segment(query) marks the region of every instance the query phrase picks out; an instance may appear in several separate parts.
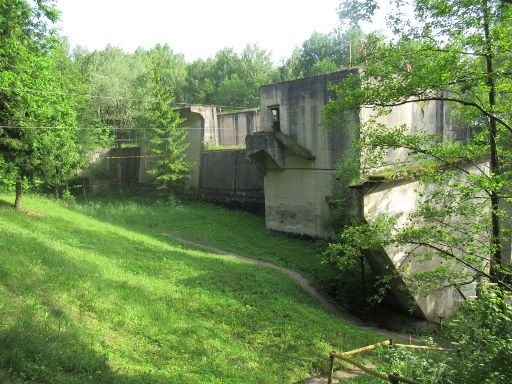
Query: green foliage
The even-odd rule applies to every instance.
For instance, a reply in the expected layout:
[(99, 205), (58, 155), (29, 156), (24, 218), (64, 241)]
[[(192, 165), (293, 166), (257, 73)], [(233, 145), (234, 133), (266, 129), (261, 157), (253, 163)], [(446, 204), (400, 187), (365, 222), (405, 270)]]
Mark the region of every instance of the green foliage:
[(418, 352), (399, 348), (383, 348), (376, 351), (379, 357), (381, 371), (392, 372), (398, 372), (403, 376), (413, 378), (423, 383), (474, 384), (480, 383), (493, 384), (509, 382), (512, 377), (512, 371), (508, 362), (512, 357), (512, 339), (510, 333), (510, 325), (512, 321), (512, 309), (506, 302), (499, 289), (492, 286), (486, 286), (478, 298), (464, 302), (456, 317), (444, 326), (442, 338), (452, 346), (458, 349), (458, 353), (431, 351)]
[[(336, 87), (338, 98), (326, 107), (326, 120), (335, 122), (341, 112), (358, 111), (363, 107), (372, 112), (367, 119), (363, 119), (360, 130), (361, 166), (362, 177), (371, 180), (376, 177), (385, 180), (407, 177), (419, 180), (418, 207), (405, 218), (370, 217), (367, 224), (347, 227), (340, 235), (340, 244), (331, 244), (330, 253), (342, 265), (356, 262), (360, 256), (376, 247), (402, 250), (402, 277), (415, 293), (426, 295), (446, 287), (454, 287), (463, 299), (473, 294), (477, 286), (478, 299), (465, 302), (450, 329), (451, 337), (463, 346), (461, 356), (435, 362), (417, 361), (418, 365), (431, 369), (438, 365), (439, 371), (429, 373), (427, 369), (412, 376), (423, 382), (430, 382), (434, 376), (438, 382), (455, 383), (494, 383), (510, 381), (512, 375), (505, 361), (510, 359), (510, 309), (503, 300), (512, 292), (510, 267), (506, 262), (508, 256), (502, 244), (511, 240), (508, 207), (512, 176), (509, 171), (511, 164), (512, 113), (509, 90), (512, 84), (510, 68), (512, 43), (508, 37), (512, 31), (512, 4), (501, 1), (418, 1), (413, 1), (416, 23), (408, 23), (402, 6), (388, 15), (389, 24), (396, 36), (388, 40), (371, 33), (356, 57), (361, 70)], [(413, 126), (388, 126), (385, 117), (395, 107), (411, 104), (424, 110), (428, 102), (442, 102), (445, 120), (452, 130), (442, 137)], [(354, 23), (370, 19), (376, 11), (376, 3), (364, 0), (341, 3), (340, 13)], [(390, 160), (397, 149), (408, 156), (408, 164), (399, 165)], [(404, 372), (414, 365), (402, 355), (392, 364), (399, 369), (400, 360), (408, 361), (403, 366)], [(422, 265), (421, 272), (406, 270), (412, 260)], [(489, 291), (485, 287), (490, 282), (497, 288)]]
[(81, 155), (86, 144), (85, 138), (77, 128), (77, 115), (78, 103), (76, 98), (66, 96), (65, 93), (73, 93), (81, 91), (81, 83), (75, 67), (68, 57), (66, 45), (59, 41), (58, 35), (52, 30), (52, 23), (57, 19), (57, 11), (51, 6), (51, 2), (39, 1), (34, 4), (24, 1), (3, 1), (0, 5), (2, 12), (0, 27), (0, 33), (3, 37), (0, 49), (0, 137), (0, 155), (3, 160), (2, 172), (4, 180), (9, 180), (19, 186), (38, 184), (42, 181), (46, 187), (60, 188), (76, 175), (77, 171), (82, 164)]
[[(471, 384), (483, 383), (492, 384), (509, 382), (512, 377), (512, 372), (509, 362), (512, 357), (512, 340), (510, 332), (510, 327), (512, 323), (512, 309), (507, 302), (511, 296), (503, 297), (501, 290), (493, 286), (485, 286), (482, 290), (480, 297), (464, 302), (457, 315), (444, 326), (441, 336), (445, 343), (450, 342), (452, 348), (457, 348), (458, 352), (442, 352), (434, 350), (426, 351), (418, 351), (402, 348), (380, 348), (370, 353), (377, 355), (379, 364), (376, 369), (381, 372), (396, 372), (405, 377), (412, 378), (422, 383)], [(363, 378), (354, 382), (375, 383), (382, 382), (369, 377)], [(432, 346), (437, 345), (431, 342)]]
[(457, 369), (452, 369), (450, 379), (446, 382), (453, 383), (485, 384), (509, 382), (512, 377), (512, 368), (509, 363), (512, 359), (512, 337), (511, 333), (512, 315), (512, 308), (510, 304), (510, 295), (503, 296), (502, 292), (494, 286), (485, 286), (477, 299), (465, 302), (463, 306), (455, 318), (449, 323), (447, 331), (448, 336), (460, 349), (460, 359), (464, 363), (457, 365)]
[(384, 216), (380, 216), (370, 224), (353, 225), (348, 226), (340, 233), (339, 242), (329, 244), (326, 254), (330, 256), (339, 263), (342, 268), (364, 256), (364, 251), (370, 250), (385, 246), (389, 244), (389, 240), (387, 239), (387, 235), (395, 223), (394, 219)]
[(187, 130), (177, 127), (182, 121), (177, 110), (172, 104), (173, 100), (172, 88), (167, 84), (165, 84), (165, 78), (163, 74), (163, 63), (159, 60), (153, 60), (151, 64), (152, 66), (152, 73), (150, 90), (150, 94), (155, 101), (151, 103), (150, 112), (148, 119), (149, 131), (151, 135), (149, 150), (153, 157), (151, 162), (155, 167), (149, 170), (149, 173), (155, 175), (155, 180), (160, 191), (168, 193), (180, 186), (190, 177), (189, 169), (190, 165), (186, 160), (186, 149), (189, 145), (186, 140), (187, 136)]
[(210, 204), (195, 202), (183, 202), (173, 212), (167, 209), (168, 201), (157, 203), (148, 200), (145, 194), (146, 202), (128, 201), (114, 202), (107, 200), (80, 204), (80, 211), (120, 225), (135, 225), (144, 230), (150, 229), (159, 233), (169, 231), (180, 234), (187, 239), (207, 244), (258, 259), (271, 261), (298, 271), (309, 278), (317, 288), (342, 306), (354, 309), (364, 300), (359, 293), (363, 291), (359, 268), (350, 268), (341, 274), (333, 262), (323, 262), (322, 253), (325, 247), (325, 241), (294, 238), (266, 230), (264, 218), (247, 212), (232, 211)]
[(101, 96), (91, 98), (89, 108), (95, 112), (92, 123), (96, 125), (108, 127), (115, 132), (117, 138), (124, 138), (128, 135), (122, 129), (132, 127), (135, 119), (135, 112), (133, 96), (131, 87), (135, 80), (135, 74), (132, 60), (127, 60), (126, 56), (122, 50), (108, 45), (104, 51), (92, 53), (82, 65), (82, 67), (89, 66), (83, 69), (83, 74), (88, 80), (89, 90), (91, 94)]
[(248, 88), (244, 80), (240, 79), (238, 75), (235, 74), (230, 77), (224, 78), (220, 84), (215, 96), (216, 104), (227, 106), (234, 106), (238, 105), (243, 106), (254, 106), (259, 104), (259, 98), (254, 94), (253, 89)]
[(183, 55), (175, 54), (169, 46), (158, 44), (149, 50), (139, 49), (133, 54), (124, 53), (121, 49), (109, 46), (102, 51), (89, 52), (79, 47), (74, 50), (73, 54), (82, 75), (86, 78), (87, 86), (87, 93), (95, 96), (88, 99), (80, 110), (79, 119), (81, 125), (105, 130), (115, 137), (117, 147), (132, 145), (145, 137), (142, 129), (132, 128), (146, 128), (151, 114), (151, 110), (158, 101), (151, 98), (152, 72), (153, 63), (158, 62), (161, 69), (161, 80), (164, 87), (168, 87), (175, 94), (183, 93), (183, 89), (186, 82), (186, 65)]
[(279, 68), (281, 80), (289, 80), (327, 73), (336, 71), (341, 68), (346, 68), (351, 66), (351, 51), (355, 54), (360, 41), (364, 36), (362, 30), (357, 26), (344, 30), (338, 29), (326, 34), (315, 32), (304, 42), (301, 47), (295, 49), (290, 58)]
[[(362, 175), (367, 177), (384, 170), (386, 178), (419, 177), (424, 192), (420, 197), (419, 206), (401, 226), (381, 233), (384, 244), (402, 247), (407, 258), (429, 262), (434, 256), (439, 264), (428, 272), (409, 274), (410, 279), (423, 282), (417, 285), (424, 293), (450, 285), (459, 288), (474, 281), (476, 275), (498, 283), (502, 288), (510, 290), (508, 266), (504, 265), (501, 244), (510, 234), (509, 229), (499, 223), (507, 214), (503, 207), (508, 198), (510, 186), (510, 148), (512, 113), (509, 93), (500, 91), (511, 87), (512, 77), (507, 70), (510, 55), (510, 40), (503, 37), (510, 32), (512, 7), (500, 1), (476, 2), (431, 2), (418, 0), (414, 3), (419, 25), (409, 26), (392, 15), (390, 21), (398, 36), (388, 42), (378, 35), (369, 35), (366, 44), (357, 57), (362, 69), (336, 87), (338, 98), (326, 107), (326, 121), (335, 121), (341, 112), (358, 111), (362, 106), (373, 109), (374, 114), (364, 121), (360, 130), (361, 164)], [(469, 133), (465, 144), (423, 132), (420, 128), (407, 126), (389, 127), (381, 120), (393, 107), (414, 103), (423, 109), (427, 102), (442, 101), (444, 110), (450, 111), (452, 127)], [(370, 1), (341, 4), (342, 11), (364, 10), (362, 14), (352, 15), (354, 23), (374, 13)], [(410, 165), (389, 164), (389, 153), (395, 149), (407, 150)], [(356, 228), (363, 237), (372, 229)], [(489, 171), (481, 167), (490, 158)], [(400, 15), (400, 8), (394, 16)]]
[(325, 59), (321, 59), (311, 66), (309, 73), (313, 76), (327, 73), (334, 72), (338, 70), (338, 66), (336, 64), (332, 59), (327, 58)]
[(240, 56), (230, 48), (221, 49), (213, 58), (205, 60), (199, 59), (189, 64), (187, 68), (187, 86), (183, 97), (188, 101), (196, 103), (240, 107), (257, 107), (259, 103), (259, 87), (277, 80), (277, 74), (273, 67), (269, 53), (255, 45), (247, 45)]

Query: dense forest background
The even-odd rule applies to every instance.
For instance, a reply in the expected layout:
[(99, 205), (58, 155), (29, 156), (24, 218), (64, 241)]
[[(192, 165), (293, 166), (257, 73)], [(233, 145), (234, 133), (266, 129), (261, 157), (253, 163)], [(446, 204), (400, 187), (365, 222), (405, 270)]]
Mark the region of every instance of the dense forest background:
[(259, 86), (273, 82), (290, 80), (330, 72), (349, 65), (349, 54), (351, 42), (355, 45), (357, 40), (362, 37), (362, 33), (357, 27), (347, 31), (335, 30), (327, 34), (314, 32), (301, 46), (296, 47), (291, 57), (276, 65), (272, 63), (270, 52), (260, 48), (256, 45), (247, 45), (243, 51), (239, 53), (230, 48), (224, 48), (217, 52), (214, 57), (187, 62), (182, 54), (175, 52), (167, 45), (157, 45), (150, 49), (139, 49), (132, 53), (128, 53), (116, 47), (108, 46), (103, 50), (90, 52), (78, 46), (70, 54), (70, 59), (80, 73), (88, 93), (102, 97), (94, 98), (88, 105), (89, 115), (83, 114), (84, 121), (90, 124), (93, 116), (104, 124), (124, 126), (139, 122), (136, 111), (146, 106), (140, 101), (149, 93), (148, 86), (150, 63), (156, 60), (162, 64), (166, 86), (172, 89), (177, 103), (189, 103), (215, 105), (226, 108), (257, 107), (259, 103)]
[(175, 107), (187, 104), (216, 105), (222, 112), (259, 107), (259, 86), (274, 82), (291, 80), (331, 72), (350, 65), (351, 55), (350, 51), (356, 47), (363, 34), (357, 26), (346, 30), (338, 29), (326, 34), (315, 32), (300, 46), (295, 48), (290, 58), (283, 60), (277, 65), (272, 62), (271, 53), (253, 44), (248, 45), (239, 53), (228, 47), (219, 50), (214, 57), (187, 62), (182, 54), (176, 52), (168, 45), (157, 45), (149, 49), (139, 48), (132, 54), (110, 45), (103, 50), (91, 52), (79, 46), (71, 50), (63, 40), (61, 50), (68, 53), (67, 69), (80, 84), (81, 93), (85, 95), (79, 102), (78, 126), (90, 128), (95, 127), (108, 130), (110, 140), (109, 146), (128, 146), (137, 141), (140, 128), (148, 128), (148, 114), (155, 100), (152, 96), (152, 71), (156, 64), (160, 68), (162, 84), (173, 97)]
[[(141, 138), (151, 142), (153, 153), (173, 152), (175, 156), (183, 151), (184, 145), (174, 144), (170, 132), (161, 130), (162, 121), (172, 122), (173, 127), (179, 123), (176, 108), (186, 104), (200, 104), (215, 105), (224, 112), (259, 106), (259, 86), (273, 82), (288, 80), (332, 71), (350, 64), (350, 48), (362, 34), (359, 28), (338, 29), (326, 34), (315, 33), (293, 52), (292, 56), (277, 65), (271, 61), (270, 52), (250, 44), (241, 52), (236, 52), (231, 48), (223, 48), (210, 58), (187, 62), (182, 54), (175, 52), (167, 45), (157, 45), (149, 49), (141, 48), (129, 53), (112, 46), (92, 52), (80, 47), (71, 48), (66, 40), (55, 27), (60, 12), (48, 1), (0, 0), (0, 34), (2, 41), (0, 48), (0, 155), (0, 185), (16, 189), (16, 207), (21, 207), (22, 190), (36, 186), (55, 191), (57, 196), (87, 163), (91, 150), (102, 148), (123, 147), (140, 145)], [(151, 129), (156, 129), (149, 138), (140, 134)]]

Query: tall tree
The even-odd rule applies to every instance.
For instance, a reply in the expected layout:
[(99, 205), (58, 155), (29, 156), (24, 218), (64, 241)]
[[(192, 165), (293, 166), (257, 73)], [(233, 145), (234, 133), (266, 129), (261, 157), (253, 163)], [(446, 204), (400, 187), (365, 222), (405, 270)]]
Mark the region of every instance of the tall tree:
[(165, 82), (173, 79), (166, 78), (164, 71), (164, 62), (157, 57), (153, 57), (151, 63), (151, 86), (149, 90), (150, 97), (154, 100), (151, 104), (148, 122), (149, 132), (151, 136), (149, 148), (152, 158), (151, 163), (155, 166), (148, 172), (154, 175), (158, 189), (164, 193), (172, 193), (183, 186), (189, 175), (190, 164), (186, 161), (187, 137), (187, 130), (178, 127), (181, 121), (179, 113), (174, 105), (173, 86)]
[[(512, 137), (512, 109), (511, 104), (512, 74), (509, 70), (512, 52), (512, 6), (505, 1), (469, 1), (417, 0), (413, 2), (417, 22), (412, 24), (402, 22), (408, 18), (397, 10), (390, 18), (391, 26), (397, 35), (392, 41), (384, 41), (379, 35), (370, 35), (358, 58), (361, 68), (359, 75), (351, 76), (337, 88), (338, 99), (328, 106), (326, 114), (334, 118), (339, 112), (357, 110), (362, 106), (378, 110), (377, 116), (388, 113), (391, 107), (414, 103), (441, 101), (450, 106), (452, 118), (472, 131), (467, 144), (404, 131), (404, 127), (388, 127), (375, 118), (361, 128), (362, 142), (367, 151), (384, 154), (388, 148), (406, 148), (411, 156), (416, 156), (423, 168), (421, 176), (424, 182), (437, 183), (440, 187), (429, 196), (411, 218), (409, 227), (394, 231), (375, 228), (375, 232), (387, 234), (381, 239), (389, 245), (417, 245), (411, 253), (433, 255), (448, 263), (438, 265), (435, 271), (415, 276), (430, 280), (431, 286), (460, 285), (474, 281), (471, 276), (485, 279), (498, 285), (505, 291), (512, 291), (511, 281), (510, 256), (503, 242), (509, 241), (510, 215), (506, 208), (510, 201), (512, 181), (510, 144)], [(368, 19), (375, 10), (371, 1), (343, 2), (341, 8), (353, 21)], [(465, 170), (463, 165), (469, 164), (478, 169), (482, 160), (488, 160), (488, 169), (474, 174)], [(346, 232), (343, 238), (348, 241), (351, 232)], [(457, 270), (450, 267), (454, 263), (460, 266)], [(367, 153), (365, 159), (375, 159)], [(365, 248), (364, 243), (355, 246)]]
[[(53, 180), (57, 180), (56, 174), (66, 162), (76, 155), (76, 146), (74, 142), (76, 135), (76, 117), (74, 100), (63, 94), (62, 82), (63, 78), (59, 72), (62, 66), (58, 59), (59, 39), (50, 26), (57, 20), (58, 13), (50, 1), (41, 0), (35, 3), (19, 0), (1, 0), (0, 5), (0, 35), (2, 39), (0, 50), (0, 152), (4, 164), (3, 176), (14, 181), (16, 189), (15, 208), (21, 208), (23, 186), (28, 183), (34, 183), (37, 179), (51, 174), (55, 176)], [(62, 151), (64, 145), (70, 150)], [(61, 155), (58, 159), (56, 155), (60, 150)]]
[(248, 45), (240, 55), (230, 48), (225, 48), (217, 52), (214, 58), (210, 58), (205, 61), (200, 59), (192, 63), (188, 66), (187, 90), (185, 99), (192, 102), (238, 107), (256, 107), (259, 103), (259, 86), (277, 80), (277, 73), (272, 64), (269, 53), (255, 45)]
[[(512, 372), (505, 362), (512, 358), (510, 338), (512, 278), (510, 246), (512, 169), (512, 73), (510, 69), (512, 57), (512, 3), (507, 0), (417, 0), (408, 2), (399, 0), (388, 20), (394, 35), (390, 40), (371, 33), (358, 55), (359, 74), (347, 78), (337, 89), (337, 100), (330, 103), (326, 112), (328, 118), (337, 119), (340, 113), (368, 108), (374, 110), (375, 116), (360, 127), (361, 170), (363, 179), (372, 173), (371, 167), (386, 165), (386, 155), (390, 149), (406, 150), (413, 161), (413, 166), (394, 164), (386, 173), (391, 178), (407, 176), (417, 178), (423, 186), (419, 207), (409, 215), (406, 223), (397, 224), (393, 217), (383, 215), (371, 219), (369, 224), (347, 226), (340, 234), (340, 242), (331, 245), (331, 252), (339, 261), (356, 260), (367, 250), (381, 246), (403, 250), (405, 267), (411, 259), (423, 264), (423, 272), (400, 275), (420, 293), (427, 294), (451, 285), (465, 298), (463, 287), (477, 283), (477, 299), (463, 303), (459, 319), (449, 327), (455, 330), (454, 339), (462, 348), (462, 354), (457, 366), (443, 381), (457, 383), (509, 382)], [(430, 102), (442, 102), (446, 106), (444, 119), (452, 125), (466, 128), (470, 134), (464, 142), (423, 133), (419, 128), (395, 127), (386, 126), (379, 117), (389, 112), (392, 107), (411, 104), (425, 105)], [(376, 1), (343, 1), (339, 10), (346, 21), (369, 21), (377, 10)], [(413, 5), (415, 21), (409, 21), (405, 5)]]
[(133, 56), (133, 61), (134, 81), (131, 87), (134, 101), (134, 124), (138, 127), (142, 128), (148, 126), (148, 111), (150, 111), (153, 103), (157, 103), (160, 101), (151, 99), (152, 90), (150, 89), (155, 86), (154, 67), (158, 62), (158, 66), (160, 73), (160, 80), (165, 87), (168, 88), (172, 95), (178, 95), (183, 98), (186, 83), (187, 69), (185, 60), (183, 55), (174, 53), (172, 49), (167, 45), (158, 45), (148, 50), (138, 49)]
[(74, 55), (88, 86), (88, 92), (94, 96), (89, 99), (87, 104), (82, 111), (81, 119), (89, 126), (97, 127), (102, 126), (108, 128), (114, 135), (117, 147), (122, 147), (123, 140), (130, 139), (133, 132), (126, 129), (133, 127), (134, 121), (137, 114), (135, 97), (133, 88), (137, 74), (134, 68), (133, 57), (120, 49), (109, 45), (103, 51), (85, 52), (81, 49), (75, 50)]
[(293, 52), (291, 57), (281, 66), (280, 70), (282, 79), (286, 80), (321, 74), (336, 71), (337, 69), (350, 67), (352, 64), (351, 60), (352, 52), (355, 54), (364, 35), (360, 27), (356, 25), (345, 29), (338, 28), (329, 33), (321, 33), (315, 32), (297, 48)]

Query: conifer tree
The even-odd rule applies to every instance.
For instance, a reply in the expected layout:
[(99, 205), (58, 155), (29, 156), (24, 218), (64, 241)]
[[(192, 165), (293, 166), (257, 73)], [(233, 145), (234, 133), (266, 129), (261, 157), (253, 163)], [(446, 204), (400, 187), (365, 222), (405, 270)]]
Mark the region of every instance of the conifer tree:
[(148, 114), (149, 136), (151, 162), (155, 167), (148, 172), (156, 177), (157, 188), (163, 193), (172, 193), (183, 187), (190, 174), (190, 165), (186, 160), (186, 150), (188, 146), (186, 129), (178, 127), (182, 120), (177, 109), (173, 104), (174, 100), (173, 90), (170, 84), (167, 85), (162, 66), (163, 64), (157, 55), (152, 58), (150, 95), (153, 100)]
[(59, 64), (57, 59), (60, 42), (58, 36), (52, 27), (58, 16), (57, 10), (51, 6), (51, 2), (42, 0), (35, 3), (22, 0), (0, 0), (0, 36), (2, 36), (0, 51), (0, 152), (2, 167), (1, 172), (3, 180), (12, 182), (15, 186), (16, 192), (15, 207), (20, 210), (23, 187), (48, 178), (53, 185), (63, 183), (63, 177), (69, 177), (68, 165), (76, 172), (78, 162), (76, 160), (79, 149), (75, 141), (77, 134), (76, 110), (75, 99), (64, 95), (70, 89), (62, 82), (66, 77), (59, 73)]

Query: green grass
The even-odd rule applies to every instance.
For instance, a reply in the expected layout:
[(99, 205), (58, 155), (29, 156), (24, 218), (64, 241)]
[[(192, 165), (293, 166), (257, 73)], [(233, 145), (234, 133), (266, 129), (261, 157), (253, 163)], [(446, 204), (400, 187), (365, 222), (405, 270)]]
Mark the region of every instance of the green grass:
[(230, 210), (211, 204), (193, 201), (186, 201), (174, 206), (161, 202), (138, 200), (121, 201), (97, 200), (89, 201), (69, 205), (71, 208), (95, 218), (148, 233), (171, 233), (190, 240), (210, 245), (257, 259), (266, 260), (298, 271), (311, 280), (318, 289), (342, 306), (348, 307), (362, 304), (363, 291), (358, 268), (343, 273), (334, 265), (325, 264), (323, 253), (327, 245), (326, 241), (291, 237), (265, 229), (265, 217), (246, 212)]
[[(382, 338), (359, 330), (327, 313), (292, 281), (277, 271), (183, 246), (161, 235), (165, 231), (251, 256), (270, 259), (285, 265), (298, 266), (313, 262), (313, 255), (319, 244), (267, 233), (260, 220), (249, 214), (234, 213), (204, 204), (189, 203), (172, 206), (126, 202), (113, 203), (101, 202), (64, 205), (48, 199), (35, 196), (24, 198), (26, 212), (15, 212), (9, 205), (13, 196), (0, 194), (0, 382), (80, 383), (289, 383), (305, 378), (309, 372), (325, 369), (329, 350), (344, 350), (373, 342)], [(299, 262), (301, 257), (311, 257), (311, 261)]]

